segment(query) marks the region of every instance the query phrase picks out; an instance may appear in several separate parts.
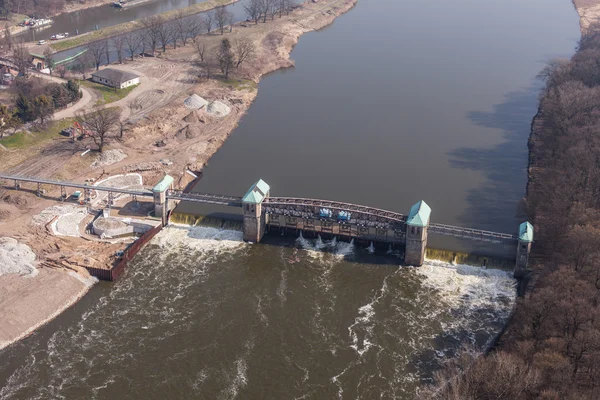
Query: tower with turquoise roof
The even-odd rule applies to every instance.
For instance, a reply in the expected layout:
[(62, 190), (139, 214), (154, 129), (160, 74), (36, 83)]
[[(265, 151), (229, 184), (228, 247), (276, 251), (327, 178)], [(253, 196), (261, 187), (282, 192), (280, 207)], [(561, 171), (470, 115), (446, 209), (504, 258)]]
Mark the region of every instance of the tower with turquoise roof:
[(242, 198), (243, 216), (243, 237), (244, 241), (255, 243), (259, 243), (264, 235), (266, 228), (266, 215), (262, 211), (262, 203), (268, 196), (269, 198), (270, 186), (261, 179), (253, 185)]
[(418, 201), (411, 209), (406, 222), (406, 236), (405, 259), (405, 263), (414, 266), (421, 266), (424, 262), (427, 244), (427, 240), (428, 236), (427, 232), (430, 220), (431, 212), (431, 208), (423, 201)]

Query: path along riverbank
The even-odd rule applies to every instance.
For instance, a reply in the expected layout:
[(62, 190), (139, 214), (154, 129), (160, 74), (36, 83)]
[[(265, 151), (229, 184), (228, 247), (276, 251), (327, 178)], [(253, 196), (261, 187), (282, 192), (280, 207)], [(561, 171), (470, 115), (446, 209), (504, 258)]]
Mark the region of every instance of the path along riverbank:
[[(199, 170), (221, 146), (246, 112), (257, 95), (257, 84), (262, 76), (277, 69), (294, 66), (289, 54), (302, 34), (323, 28), (355, 5), (357, 0), (326, 0), (318, 3), (307, 2), (290, 14), (264, 23), (236, 26), (232, 32), (223, 36), (216, 34), (206, 36), (207, 46), (216, 46), (224, 36), (234, 41), (244, 38), (252, 40), (256, 47), (256, 55), (253, 61), (241, 66), (236, 72), (238, 79), (198, 79), (199, 71), (191, 66), (197, 58), (196, 51), (190, 46), (168, 51), (163, 57), (132, 61), (125, 68), (141, 72), (143, 83), (126, 98), (112, 105), (122, 107), (122, 118), (137, 122), (122, 141), (113, 143), (111, 147), (122, 149), (128, 156), (125, 160), (106, 167), (101, 174), (110, 175), (149, 164), (163, 165), (162, 169), (143, 172), (145, 182), (150, 186), (166, 172), (176, 176), (180, 186), (185, 185), (188, 169)], [(32, 217), (54, 202), (50, 199), (39, 199), (31, 194), (27, 207), (0, 203), (2, 211), (10, 213), (9, 217), (0, 220), (0, 236), (18, 237), (20, 242), (28, 244), (36, 253), (41, 263), (47, 254), (59, 252), (75, 253), (79, 250), (97, 262), (107, 262), (117, 247), (76, 238), (59, 238), (33, 225)], [(99, 175), (91, 166), (91, 158), (80, 156), (79, 147), (86, 145), (77, 142), (71, 145), (56, 140), (34, 148), (10, 152), (0, 152), (1, 170), (31, 175), (81, 181), (86, 177)], [(22, 309), (34, 308), (47, 299), (48, 294), (43, 283), (29, 291), (29, 296), (13, 289), (28, 277), (6, 275), (0, 277), (0, 287), (11, 295), (9, 304), (0, 302), (0, 323), (5, 324), (15, 314), (14, 306), (18, 305)], [(76, 295), (56, 302), (52, 310), (43, 311), (11, 332), (0, 332), (0, 343), (5, 346), (17, 340), (53, 318), (82, 296), (81, 291)], [(217, 100), (231, 105), (232, 112), (226, 117), (219, 118), (208, 115), (199, 115), (200, 122), (191, 124), (184, 120), (190, 112), (182, 103), (191, 93), (197, 93), (210, 100)], [(72, 271), (51, 269), (61, 280), (72, 280)], [(161, 164), (158, 160), (170, 158), (173, 163)], [(166, 144), (160, 147), (154, 145), (160, 140)], [(58, 196), (58, 193), (49, 192), (49, 196)]]
[[(51, 43), (51, 48), (57, 51), (63, 51), (67, 50), (97, 41), (117, 36), (124, 33), (133, 31), (144, 28), (141, 20), (136, 20), (111, 26), (98, 30), (85, 33), (72, 38)], [(209, 0), (181, 9), (171, 10), (154, 16), (159, 17), (166, 21), (170, 21), (176, 18), (184, 17), (215, 9), (221, 6), (226, 6), (235, 3), (240, 0)]]

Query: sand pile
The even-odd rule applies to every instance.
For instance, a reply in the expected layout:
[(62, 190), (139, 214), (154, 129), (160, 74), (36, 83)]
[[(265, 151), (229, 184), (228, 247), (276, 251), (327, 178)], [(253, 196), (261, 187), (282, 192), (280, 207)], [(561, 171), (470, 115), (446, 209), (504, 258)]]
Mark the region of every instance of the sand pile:
[(201, 122), (204, 123), (205, 121), (204, 112), (200, 110), (195, 110), (191, 112), (188, 115), (182, 119), (188, 123), (197, 123)]
[(29, 246), (23, 244), (12, 238), (6, 237), (0, 237), (0, 275), (11, 274), (28, 275), (35, 276), (38, 272), (35, 266), (35, 262), (36, 256)]
[(228, 115), (231, 111), (230, 107), (229, 107), (225, 104), (219, 101), (214, 101), (207, 106), (207, 113), (218, 117), (222, 117)]
[(184, 104), (187, 108), (195, 110), (199, 109), (207, 105), (208, 105), (208, 101), (201, 97), (195, 94), (193, 94), (185, 100), (184, 99)]
[(187, 140), (195, 138), (201, 135), (202, 133), (201, 128), (199, 125), (195, 124), (190, 124), (181, 129), (176, 133), (175, 138), (180, 141), (183, 140)]
[(100, 154), (97, 158), (91, 165), (92, 168), (99, 168), (114, 164), (121, 161), (127, 157), (125, 153), (119, 149), (115, 149), (106, 151)]

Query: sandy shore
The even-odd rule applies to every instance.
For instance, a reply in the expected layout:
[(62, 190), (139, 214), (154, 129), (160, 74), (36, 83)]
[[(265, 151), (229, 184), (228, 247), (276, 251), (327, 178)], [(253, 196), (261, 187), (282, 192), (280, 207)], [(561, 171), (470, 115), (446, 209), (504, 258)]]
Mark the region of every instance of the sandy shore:
[[(85, 157), (80, 154), (91, 144), (84, 141), (72, 143), (60, 138), (33, 145), (24, 150), (8, 151), (0, 149), (0, 170), (10, 173), (82, 182), (86, 178), (100, 179), (104, 177), (135, 171), (142, 175), (146, 186), (153, 186), (166, 172), (176, 177), (177, 186), (181, 188), (192, 180), (187, 170), (199, 172), (232, 132), (257, 96), (257, 84), (263, 75), (278, 69), (294, 66), (289, 54), (302, 34), (322, 28), (353, 7), (357, 0), (323, 0), (317, 3), (307, 2), (290, 14), (263, 24), (241, 24), (223, 36), (214, 33), (204, 38), (208, 46), (216, 46), (225, 36), (233, 41), (249, 37), (256, 45), (256, 58), (239, 68), (231, 80), (200, 78), (194, 62), (199, 58), (191, 45), (170, 50), (160, 58), (137, 59), (112, 67), (136, 72), (142, 76), (141, 84), (124, 99), (110, 105), (122, 108), (121, 120), (130, 124), (122, 140), (111, 142), (110, 148), (125, 152), (127, 158), (99, 170), (91, 167), (97, 156), (90, 152)], [(37, 277), (24, 277), (16, 275), (0, 276), (0, 348), (26, 336), (73, 304), (89, 290), (90, 284), (84, 273), (78, 278), (68, 269), (41, 268)], [(38, 198), (32, 193), (0, 189), (0, 236), (15, 237), (32, 248), (41, 262), (66, 258), (70, 264), (109, 263), (116, 250), (123, 246), (92, 242), (79, 238), (54, 237), (49, 230), (31, 225), (32, 218), (56, 203), (59, 191), (48, 187), (48, 198)], [(218, 100), (230, 106), (231, 114), (221, 118), (199, 113), (197, 118), (190, 122), (190, 110), (183, 106), (183, 100), (195, 92), (211, 101)], [(120, 215), (128, 206), (113, 210)]]
[(44, 268), (35, 276), (22, 276), (13, 274), (0, 276), (0, 349), (5, 347), (31, 334), (34, 330), (50, 321), (74, 304), (86, 294), (96, 280), (91, 277), (84, 278), (76, 273), (58, 269), (50, 269)]

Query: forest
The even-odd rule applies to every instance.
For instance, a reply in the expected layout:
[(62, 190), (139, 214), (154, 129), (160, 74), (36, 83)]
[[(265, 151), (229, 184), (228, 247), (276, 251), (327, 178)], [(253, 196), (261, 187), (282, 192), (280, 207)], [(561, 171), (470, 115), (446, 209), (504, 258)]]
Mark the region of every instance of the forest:
[(572, 59), (551, 61), (538, 76), (546, 83), (539, 100), (539, 110), (533, 122), (529, 145), (529, 180), (526, 198), (530, 220), (534, 221), (536, 236), (532, 256), (532, 275), (525, 295), (519, 298), (514, 315), (498, 345), (484, 358), (467, 349), (436, 373), (436, 385), (428, 389), (424, 397), (434, 399), (514, 399), (579, 400), (600, 398), (600, 105), (600, 26), (593, 26), (584, 34)]

